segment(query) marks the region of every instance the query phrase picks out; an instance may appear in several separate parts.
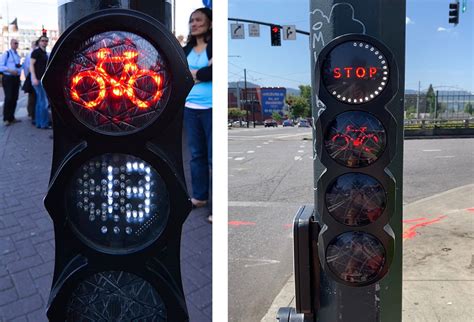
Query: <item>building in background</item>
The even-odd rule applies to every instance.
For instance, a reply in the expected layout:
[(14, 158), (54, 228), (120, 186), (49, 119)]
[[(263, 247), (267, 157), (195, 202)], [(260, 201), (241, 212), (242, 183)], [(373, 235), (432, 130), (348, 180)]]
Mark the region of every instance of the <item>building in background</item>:
[[(19, 42), (19, 47), (18, 51), (20, 56), (23, 58), (31, 51), (31, 43), (36, 40), (42, 35), (43, 29), (41, 26), (36, 29), (29, 29), (18, 27), (17, 18), (13, 22), (8, 25), (2, 26), (1, 30), (0, 39), (0, 53), (2, 53), (10, 48), (10, 39), (17, 39)], [(47, 52), (51, 52), (52, 49), (59, 38), (59, 34), (58, 30), (46, 30), (46, 33), (49, 39), (49, 42), (47, 48)]]
[(271, 118), (273, 112), (276, 112), (283, 116), (287, 113), (287, 106), (285, 102), (286, 94), (286, 88), (280, 87), (261, 87), (258, 85), (248, 82), (246, 91), (242, 82), (230, 82), (228, 89), (228, 108), (238, 108), (246, 112), (246, 115), (248, 110), (248, 120), (251, 121), (255, 120), (257, 123), (261, 123), (266, 119)]

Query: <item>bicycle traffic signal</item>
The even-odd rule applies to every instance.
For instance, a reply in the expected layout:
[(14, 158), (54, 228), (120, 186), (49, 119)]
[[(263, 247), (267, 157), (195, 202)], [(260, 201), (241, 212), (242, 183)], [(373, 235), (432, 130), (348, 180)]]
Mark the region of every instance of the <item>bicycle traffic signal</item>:
[(184, 182), (181, 148), (182, 114), (185, 99), (193, 84), (182, 49), (171, 33), (155, 19), (139, 12), (125, 9), (109, 9), (94, 13), (76, 22), (64, 32), (53, 49), (47, 69), (42, 81), (52, 106), (54, 137), (54, 147), (50, 182), (45, 205), (54, 223), (56, 251), (54, 276), (47, 313), (50, 320), (100, 320), (187, 321), (187, 311), (182, 288), (180, 268), (180, 242), (182, 225), (191, 209)]
[(396, 151), (396, 136), (394, 130), (397, 122), (389, 110), (384, 107), (394, 96), (398, 89), (398, 71), (392, 54), (381, 42), (369, 36), (356, 34), (350, 34), (337, 38), (323, 48), (319, 55), (315, 73), (318, 77), (316, 88), (317, 97), (328, 107), (320, 114), (316, 126), (317, 153), (322, 163), (327, 169), (317, 182), (317, 211), (321, 216), (322, 227), (318, 237), (320, 263), (324, 271), (335, 281), (351, 287), (359, 287), (372, 284), (383, 278), (387, 272), (393, 258), (395, 236), (390, 226), (389, 221), (394, 209), (395, 181), (392, 175), (385, 170), (393, 158)]
[(271, 35), (271, 46), (281, 46), (281, 30), (280, 26), (275, 25), (271, 25), (270, 27)]

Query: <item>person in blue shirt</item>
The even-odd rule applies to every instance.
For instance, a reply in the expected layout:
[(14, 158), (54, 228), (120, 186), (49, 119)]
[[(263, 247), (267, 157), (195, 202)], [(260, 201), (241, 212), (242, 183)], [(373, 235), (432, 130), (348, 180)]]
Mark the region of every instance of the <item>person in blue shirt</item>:
[[(184, 114), (184, 122), (187, 141), (191, 155), (190, 167), (191, 171), (192, 191), (193, 191), (191, 200), (194, 207), (202, 207), (206, 205), (209, 199), (210, 175), (212, 167), (212, 11), (208, 8), (199, 8), (192, 13), (190, 17), (189, 24), (190, 32), (186, 46), (183, 49), (187, 57), (188, 64), (195, 83), (186, 100)], [(209, 222), (213, 220), (209, 215)]]
[(20, 77), (22, 68), (21, 59), (17, 51), (19, 44), (18, 40), (12, 39), (10, 43), (11, 48), (2, 54), (0, 58), (0, 70), (3, 74), (2, 83), (5, 98), (4, 103), (3, 117), (4, 125), (8, 126), (21, 120), (15, 119), (14, 115), (16, 109), (20, 86)]

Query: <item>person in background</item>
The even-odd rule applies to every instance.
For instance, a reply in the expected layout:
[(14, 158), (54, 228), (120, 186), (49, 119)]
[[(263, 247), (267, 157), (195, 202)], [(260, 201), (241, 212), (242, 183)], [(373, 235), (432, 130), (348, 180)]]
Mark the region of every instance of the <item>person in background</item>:
[(21, 64), (21, 59), (17, 51), (19, 44), (18, 40), (12, 39), (10, 43), (11, 48), (2, 54), (0, 58), (0, 70), (3, 74), (2, 83), (5, 98), (4, 101), (4, 106), (3, 117), (4, 125), (8, 126), (21, 120), (15, 119), (14, 115), (16, 109), (20, 86)]
[(36, 96), (35, 113), (35, 123), (37, 128), (46, 129), (51, 129), (49, 120), (48, 105), (48, 100), (45, 92), (43, 87), (40, 82), (46, 68), (48, 57), (46, 50), (47, 45), (49, 40), (47, 36), (41, 36), (38, 40), (38, 47), (31, 54), (30, 65), (31, 81), (35, 91)]
[(33, 87), (31, 83), (30, 65), (31, 55), (34, 50), (38, 47), (38, 40), (31, 42), (31, 50), (25, 58), (23, 66), (23, 71), (26, 79), (24, 84), (23, 89), (28, 95), (27, 109), (28, 115), (31, 119), (33, 124), (35, 124), (35, 111), (36, 95)]
[[(184, 123), (186, 130), (187, 141), (190, 149), (191, 157), (190, 166), (193, 195), (191, 200), (194, 207), (202, 207), (206, 205), (209, 199), (210, 178), (212, 171), (212, 11), (208, 8), (199, 8), (192, 13), (189, 20), (190, 33), (186, 45), (183, 49), (187, 57), (188, 64), (195, 83), (186, 100), (184, 114)], [(207, 219), (212, 223), (212, 215)]]

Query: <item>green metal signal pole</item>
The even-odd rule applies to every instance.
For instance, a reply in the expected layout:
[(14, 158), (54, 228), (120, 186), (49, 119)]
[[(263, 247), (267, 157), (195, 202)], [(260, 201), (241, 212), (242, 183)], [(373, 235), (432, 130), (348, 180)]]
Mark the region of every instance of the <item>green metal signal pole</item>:
[[(375, 0), (360, 1), (356, 0), (310, 0), (310, 29), (311, 71), (315, 70), (316, 62), (319, 52), (332, 40), (342, 35), (351, 33), (368, 35), (375, 38), (386, 45), (392, 52), (398, 67), (399, 79), (398, 92), (390, 102), (384, 105), (399, 123), (396, 129), (386, 129), (396, 135), (397, 145), (395, 157), (385, 170), (391, 174), (396, 182), (395, 195), (388, 196), (395, 199), (394, 211), (391, 215), (389, 224), (395, 233), (395, 252), (387, 275), (376, 283), (362, 287), (351, 287), (338, 283), (332, 279), (321, 269), (321, 274), (319, 298), (319, 307), (316, 312), (315, 321), (370, 321), (401, 322), (402, 282), (402, 179), (403, 157), (403, 118), (405, 51), (405, 15), (406, 6), (405, 1)], [(326, 108), (330, 110), (331, 106), (323, 106), (313, 91), (313, 109), (312, 113), (315, 124), (320, 114)], [(319, 158), (315, 158), (314, 164), (315, 188), (317, 186), (318, 179), (325, 170)], [(317, 75), (312, 74), (312, 83), (315, 84)], [(321, 200), (315, 200), (317, 205)]]

